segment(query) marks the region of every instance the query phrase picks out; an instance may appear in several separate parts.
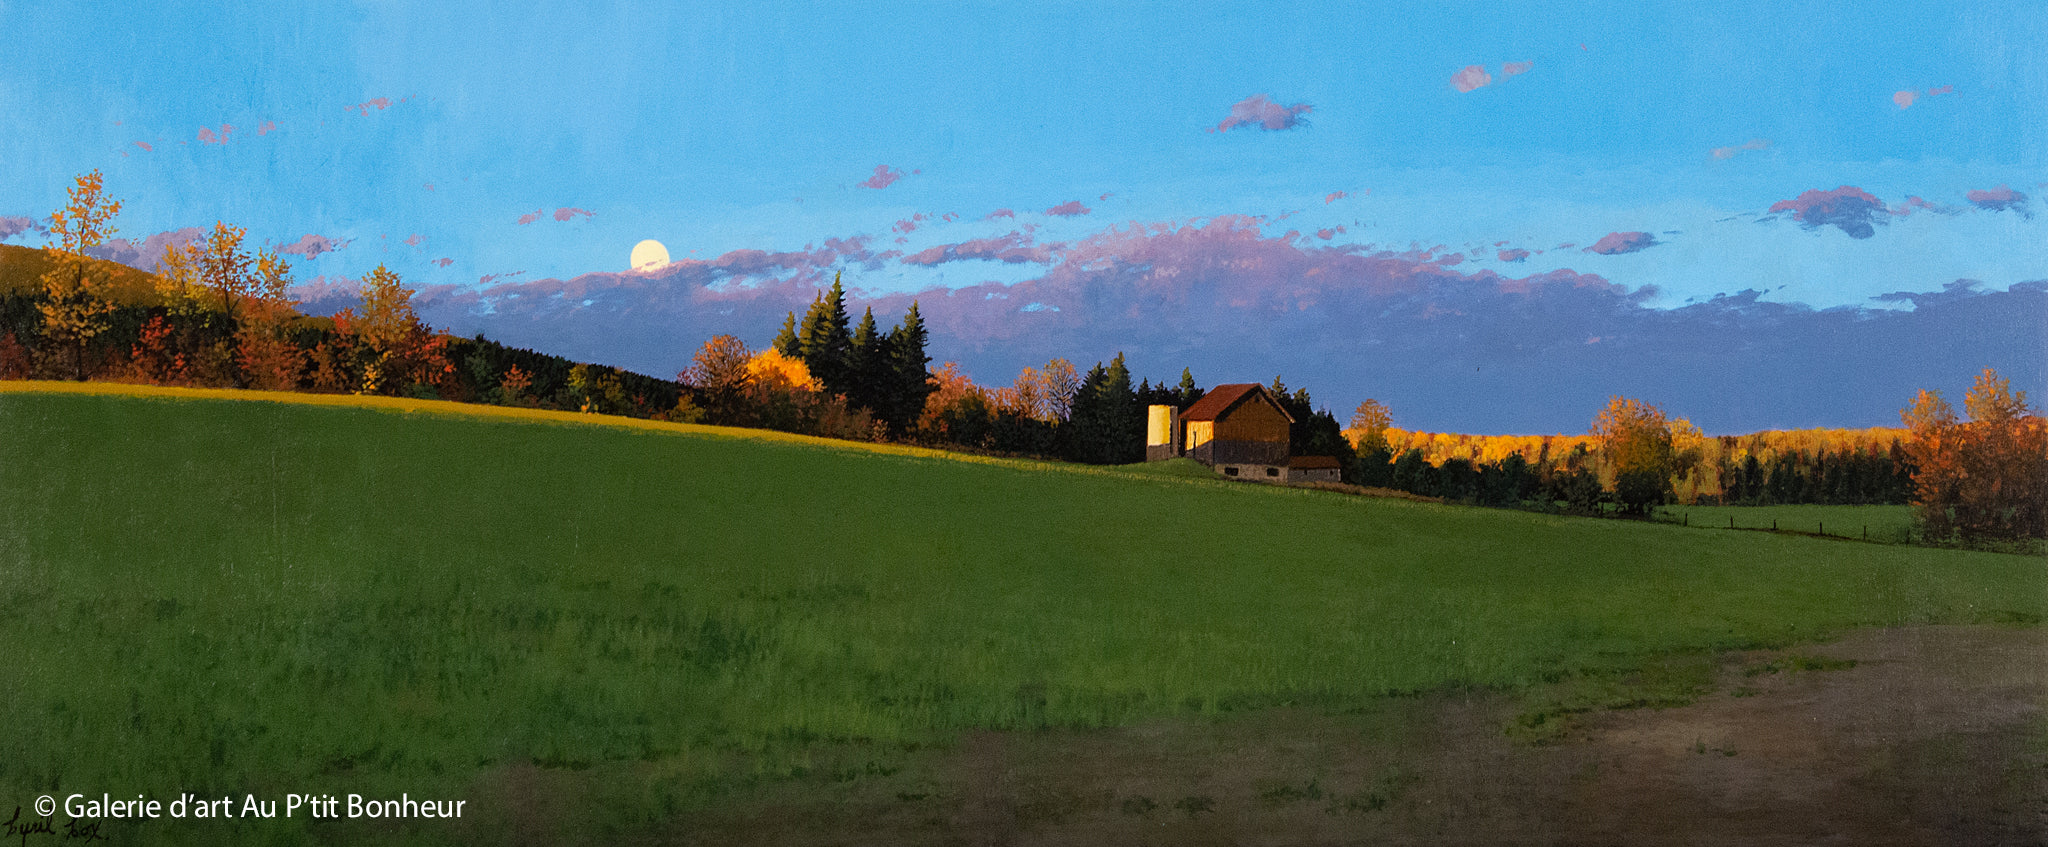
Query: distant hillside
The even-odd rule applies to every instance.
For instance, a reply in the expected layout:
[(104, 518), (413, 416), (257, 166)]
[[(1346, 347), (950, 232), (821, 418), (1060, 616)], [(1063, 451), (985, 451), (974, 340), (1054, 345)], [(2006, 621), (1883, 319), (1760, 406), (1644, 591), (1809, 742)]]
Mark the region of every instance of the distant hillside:
[[(50, 252), (37, 248), (0, 244), (0, 294), (33, 294), (41, 291), (41, 276), (55, 264)], [(113, 283), (108, 294), (120, 305), (145, 306), (160, 305), (161, 299), (156, 291), (155, 275), (115, 262), (98, 259), (90, 259)]]

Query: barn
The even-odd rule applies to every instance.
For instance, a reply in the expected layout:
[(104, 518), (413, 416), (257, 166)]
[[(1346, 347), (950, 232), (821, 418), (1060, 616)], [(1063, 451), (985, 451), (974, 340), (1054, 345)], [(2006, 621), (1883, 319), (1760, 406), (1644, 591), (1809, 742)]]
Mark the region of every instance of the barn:
[(1211, 467), (1227, 477), (1282, 483), (1296, 478), (1289, 453), (1292, 416), (1267, 387), (1255, 383), (1219, 385), (1178, 415), (1173, 406), (1157, 405), (1149, 409), (1146, 459), (1154, 461), (1186, 456)]

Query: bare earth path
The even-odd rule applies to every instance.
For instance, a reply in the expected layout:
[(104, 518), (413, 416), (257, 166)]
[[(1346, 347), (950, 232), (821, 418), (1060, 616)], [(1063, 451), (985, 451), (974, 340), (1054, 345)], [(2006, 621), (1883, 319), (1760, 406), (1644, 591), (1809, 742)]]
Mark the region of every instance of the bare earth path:
[(782, 785), (742, 798), (720, 812), (695, 816), (655, 840), (705, 844), (1220, 845), (1452, 844), (1695, 845), (2039, 845), (2048, 843), (2048, 627), (1921, 627), (1856, 631), (1830, 644), (1720, 656), (1712, 691), (1683, 707), (1594, 711), (1574, 716), (1564, 732), (1536, 745), (1503, 731), (1526, 706), (1496, 693), (1457, 693), (1390, 699), (1359, 715), (1277, 710), (1220, 722), (1178, 721), (1100, 732), (981, 733), (909, 764), (898, 774), (841, 785)]

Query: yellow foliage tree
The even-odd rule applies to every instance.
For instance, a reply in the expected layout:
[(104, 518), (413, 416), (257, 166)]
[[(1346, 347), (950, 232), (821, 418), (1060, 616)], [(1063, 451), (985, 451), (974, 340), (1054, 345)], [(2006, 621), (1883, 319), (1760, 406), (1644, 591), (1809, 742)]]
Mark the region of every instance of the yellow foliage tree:
[(66, 207), (52, 213), (50, 231), (56, 242), (52, 248), (58, 261), (41, 279), (45, 301), (38, 304), (45, 336), (71, 347), (73, 376), (80, 381), (85, 380), (84, 352), (90, 341), (108, 328), (113, 305), (106, 298), (107, 279), (86, 254), (85, 249), (98, 246), (117, 231), (110, 223), (121, 209), (121, 201), (110, 201), (104, 196), (102, 175), (96, 170), (77, 177)]
[(1669, 491), (1669, 475), (1675, 466), (1672, 428), (1663, 409), (1644, 401), (1615, 396), (1595, 418), (1589, 432), (1600, 444), (1603, 457), (1614, 474), (1614, 491), (1626, 511), (1644, 513)]

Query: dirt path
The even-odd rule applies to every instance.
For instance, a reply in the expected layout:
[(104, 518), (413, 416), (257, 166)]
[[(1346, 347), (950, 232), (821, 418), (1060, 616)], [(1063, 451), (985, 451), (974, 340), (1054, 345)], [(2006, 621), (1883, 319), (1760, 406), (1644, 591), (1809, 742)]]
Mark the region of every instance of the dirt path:
[(695, 816), (675, 835), (684, 843), (1032, 845), (1615, 844), (1696, 845), (2042, 845), (2048, 836), (2048, 628), (1920, 627), (1853, 632), (1835, 643), (1722, 657), (1713, 691), (1680, 708), (1599, 711), (1575, 716), (1553, 743), (1532, 744), (1503, 732), (1523, 707), (1505, 695), (1472, 693), (1389, 699), (1353, 716), (1274, 711), (1223, 722), (1180, 721), (1100, 732), (982, 733), (891, 776), (840, 787), (781, 785), (719, 814)]

